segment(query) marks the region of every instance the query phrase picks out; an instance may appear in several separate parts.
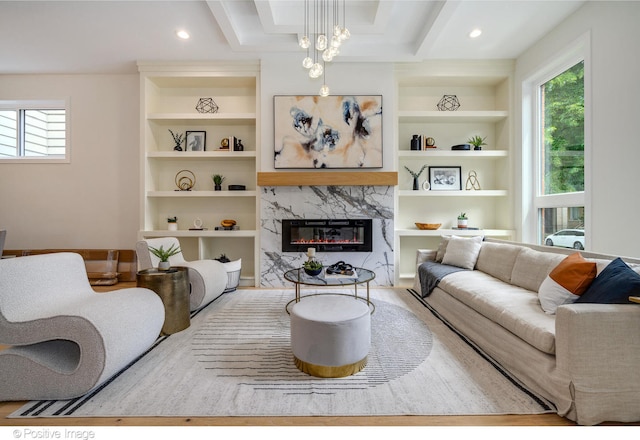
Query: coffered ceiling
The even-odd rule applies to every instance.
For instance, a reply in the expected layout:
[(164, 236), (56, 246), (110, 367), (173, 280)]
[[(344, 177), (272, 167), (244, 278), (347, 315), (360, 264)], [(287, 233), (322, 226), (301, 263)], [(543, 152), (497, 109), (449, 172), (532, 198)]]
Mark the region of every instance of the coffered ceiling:
[[(303, 53), (297, 45), (298, 36), (303, 30), (304, 0), (116, 1), (19, 1), (0, 1), (0, 73), (95, 73), (136, 72), (136, 60), (180, 61), (241, 60), (267, 57), (271, 54)], [(342, 48), (336, 62), (381, 61), (419, 61), (433, 59), (514, 59), (581, 6), (584, 1), (574, 0), (461, 0), (346, 0), (346, 23), (353, 36)], [(186, 29), (191, 36), (188, 40), (179, 40), (174, 33), (179, 29)], [(482, 28), (482, 36), (470, 39), (468, 33), (475, 27)]]

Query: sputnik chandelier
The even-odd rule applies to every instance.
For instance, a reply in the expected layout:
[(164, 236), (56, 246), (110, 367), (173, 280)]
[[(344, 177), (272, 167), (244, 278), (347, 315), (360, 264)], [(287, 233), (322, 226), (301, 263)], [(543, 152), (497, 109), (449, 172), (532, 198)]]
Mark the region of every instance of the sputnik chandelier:
[[(350, 37), (350, 33), (345, 24), (346, 18), (346, 0), (305, 0), (304, 34), (299, 40), (299, 46), (307, 52), (302, 64), (312, 79), (323, 77), (323, 83), (319, 92), (320, 96), (329, 96), (329, 88), (326, 82), (326, 63), (331, 62), (339, 53), (341, 44)], [(340, 25), (340, 6), (342, 6), (342, 25)]]

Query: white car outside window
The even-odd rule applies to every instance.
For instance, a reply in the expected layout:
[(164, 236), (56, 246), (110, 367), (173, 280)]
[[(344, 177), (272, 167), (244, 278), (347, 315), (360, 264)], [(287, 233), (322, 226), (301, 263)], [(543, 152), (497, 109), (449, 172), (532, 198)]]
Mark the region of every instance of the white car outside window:
[(584, 230), (578, 229), (564, 229), (547, 236), (544, 243), (548, 246), (554, 246), (572, 248), (580, 250), (584, 250)]

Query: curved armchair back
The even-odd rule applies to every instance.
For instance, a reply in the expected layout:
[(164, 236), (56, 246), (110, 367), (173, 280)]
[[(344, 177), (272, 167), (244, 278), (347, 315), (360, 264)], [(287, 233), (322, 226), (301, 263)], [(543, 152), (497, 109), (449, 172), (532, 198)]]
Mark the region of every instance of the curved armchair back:
[(77, 302), (79, 298), (95, 294), (89, 282), (83, 258), (77, 253), (63, 252), (65, 253), (45, 254), (21, 257), (0, 260), (0, 313), (9, 321), (26, 321), (40, 318), (43, 310), (58, 310), (63, 311), (70, 304)]
[[(161, 247), (166, 250), (172, 247), (179, 248), (180, 244), (176, 237), (162, 237), (160, 238), (156, 238), (143, 240), (136, 242), (136, 251), (138, 259), (139, 270), (150, 269), (158, 266), (160, 259), (150, 251), (149, 246), (158, 249)], [(182, 266), (186, 261), (181, 251), (179, 253), (169, 258), (169, 261), (172, 266)]]

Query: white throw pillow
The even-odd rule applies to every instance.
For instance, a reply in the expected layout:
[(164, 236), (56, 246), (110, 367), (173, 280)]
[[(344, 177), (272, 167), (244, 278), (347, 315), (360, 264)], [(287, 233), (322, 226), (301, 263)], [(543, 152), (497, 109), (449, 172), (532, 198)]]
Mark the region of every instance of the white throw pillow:
[(481, 249), (483, 238), (482, 236), (467, 237), (452, 236), (449, 241), (442, 262), (442, 264), (450, 265), (472, 270), (474, 269), (477, 259)]
[(540, 286), (538, 293), (538, 297), (542, 308), (548, 314), (556, 314), (557, 308), (562, 305), (574, 303), (580, 296), (575, 295), (555, 281), (551, 277), (547, 276)]
[(445, 253), (449, 240), (451, 236), (448, 235), (444, 236), (444, 234), (441, 238), (441, 241), (437, 250), (435, 258), (435, 262), (440, 263), (441, 263)]

